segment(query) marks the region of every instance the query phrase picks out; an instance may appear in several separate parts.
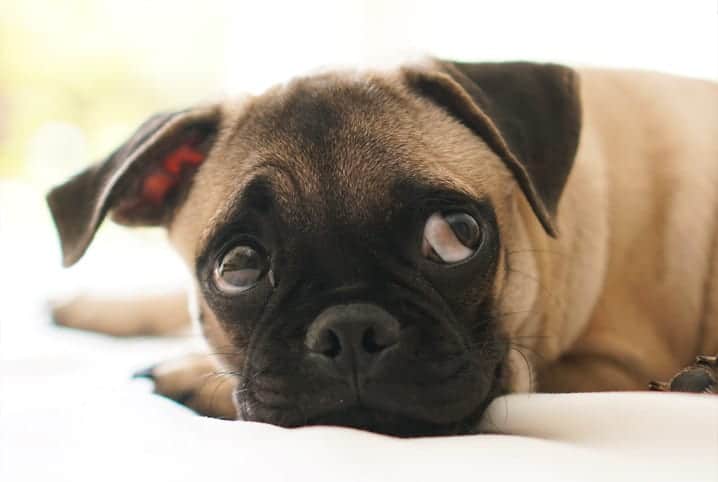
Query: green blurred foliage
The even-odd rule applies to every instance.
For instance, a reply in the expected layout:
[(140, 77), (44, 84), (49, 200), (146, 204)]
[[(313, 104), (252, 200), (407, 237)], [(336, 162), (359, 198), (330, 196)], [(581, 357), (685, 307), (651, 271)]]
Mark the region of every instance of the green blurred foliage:
[(108, 153), (146, 117), (158, 110), (184, 106), (216, 93), (220, 87), (224, 36), (227, 22), (223, 18), (224, 2), (203, 1), (201, 21), (196, 20), (198, 2), (158, 0), (152, 2), (133, 0), (122, 1), (80, 0), (0, 0), (0, 177), (32, 178), (34, 174), (27, 164), (27, 150), (33, 136), (44, 123), (59, 122), (74, 125), (82, 131), (87, 145), (87, 159), (67, 159), (67, 169), (81, 165)]

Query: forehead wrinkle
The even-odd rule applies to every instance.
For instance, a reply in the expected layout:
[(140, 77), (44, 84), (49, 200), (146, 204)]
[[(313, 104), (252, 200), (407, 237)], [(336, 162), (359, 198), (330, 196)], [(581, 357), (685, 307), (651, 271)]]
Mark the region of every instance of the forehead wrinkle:
[[(391, 201), (391, 180), (397, 178), (427, 180), (438, 186), (461, 192), (475, 198), (482, 192), (481, 169), (475, 159), (482, 156), (474, 142), (466, 143), (453, 141), (458, 125), (437, 109), (426, 105), (382, 78), (349, 78), (333, 75), (317, 79), (302, 79), (274, 91), (273, 95), (253, 99), (251, 113), (252, 123), (245, 129), (234, 131), (234, 136), (261, 149), (252, 157), (275, 160), (256, 163), (246, 174), (247, 179), (263, 168), (272, 170), (274, 194), (295, 222), (316, 224), (328, 221), (326, 216), (337, 221), (351, 222), (365, 220), (375, 214), (376, 209), (384, 210)], [(231, 201), (247, 186), (245, 181), (229, 198), (216, 217), (214, 226), (230, 218)], [(473, 182), (464, 181), (466, 171), (474, 171)]]
[(258, 182), (265, 182), (269, 185), (273, 200), (286, 206), (291, 198), (293, 192), (298, 192), (300, 185), (290, 169), (276, 161), (263, 161), (253, 166), (243, 175), (243, 179), (232, 193), (228, 196), (228, 200), (219, 207), (209, 224), (210, 228), (201, 235), (198, 244), (200, 253), (225, 225), (238, 216), (247, 205), (249, 201), (246, 195), (249, 187)]

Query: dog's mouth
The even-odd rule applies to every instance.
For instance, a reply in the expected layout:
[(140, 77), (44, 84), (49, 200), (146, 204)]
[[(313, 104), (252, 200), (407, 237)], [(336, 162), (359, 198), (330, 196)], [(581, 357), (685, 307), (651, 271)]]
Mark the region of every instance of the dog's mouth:
[(381, 434), (402, 437), (441, 436), (477, 433), (480, 420), (487, 407), (495, 398), (503, 393), (505, 385), (502, 379), (502, 366), (497, 366), (492, 380), (485, 385), (488, 389), (476, 390), (477, 385), (466, 379), (459, 386), (443, 385), (420, 387), (411, 390), (400, 384), (383, 384), (359, 397), (358, 392), (340, 384), (327, 385), (319, 391), (312, 394), (292, 395), (283, 390), (270, 391), (266, 385), (259, 390), (240, 387), (235, 394), (235, 402), (239, 410), (240, 419), (269, 423), (290, 428), (319, 425), (349, 427)]

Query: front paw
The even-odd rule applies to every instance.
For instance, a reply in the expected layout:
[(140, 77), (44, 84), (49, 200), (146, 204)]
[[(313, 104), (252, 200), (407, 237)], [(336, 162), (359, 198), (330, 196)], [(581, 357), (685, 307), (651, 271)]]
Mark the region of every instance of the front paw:
[(718, 394), (718, 356), (697, 356), (694, 364), (681, 370), (668, 382), (652, 382), (648, 385), (650, 390), (665, 391), (672, 391), (698, 393)]
[(236, 381), (235, 377), (219, 370), (208, 354), (194, 354), (160, 363), (134, 373), (134, 378), (146, 378), (153, 381), (155, 393), (171, 399), (189, 408), (202, 415), (217, 418), (233, 420), (237, 418), (236, 410), (232, 400), (232, 394), (236, 386)]

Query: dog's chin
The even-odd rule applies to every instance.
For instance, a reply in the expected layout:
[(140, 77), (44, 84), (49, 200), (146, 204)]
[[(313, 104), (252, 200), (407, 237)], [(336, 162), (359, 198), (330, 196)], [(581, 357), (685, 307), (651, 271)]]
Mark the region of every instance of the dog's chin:
[(391, 436), (402, 437), (442, 436), (476, 433), (480, 414), (475, 414), (465, 419), (453, 423), (439, 424), (403, 415), (361, 406), (356, 406), (351, 408), (325, 414), (310, 419), (303, 425), (313, 425), (336, 426), (354, 428)]
[(469, 413), (459, 416), (454, 420), (444, 414), (439, 421), (417, 416), (410, 413), (403, 413), (366, 405), (358, 402), (352, 405), (332, 408), (311, 413), (306, 410), (298, 411), (290, 409), (264, 406), (253, 404), (253, 409), (240, 411), (240, 419), (265, 423), (291, 428), (306, 426), (332, 426), (353, 428), (396, 437), (417, 437), (478, 434), (479, 422), (486, 408), (492, 399), (487, 399)]
[[(433, 403), (402, 403), (397, 400), (407, 397), (388, 397), (387, 390), (381, 390), (377, 393), (365, 392), (361, 399), (341, 386), (335, 391), (327, 390), (324, 396), (305, 401), (302, 405), (290, 402), (284, 396), (277, 398), (275, 393), (271, 401), (260, 400), (255, 393), (242, 389), (235, 392), (234, 397), (240, 419), (271, 424), (289, 428), (323, 425), (353, 428), (391, 436), (410, 437), (465, 435), (478, 433), (481, 418), (491, 402), (500, 395), (506, 393), (503, 364), (499, 364), (495, 369), (496, 375), (487, 390), (458, 390), (465, 395), (461, 397), (444, 397), (442, 402), (430, 396), (437, 393), (427, 392), (424, 402), (434, 399)], [(480, 380), (474, 380), (473, 386), (480, 385)]]

